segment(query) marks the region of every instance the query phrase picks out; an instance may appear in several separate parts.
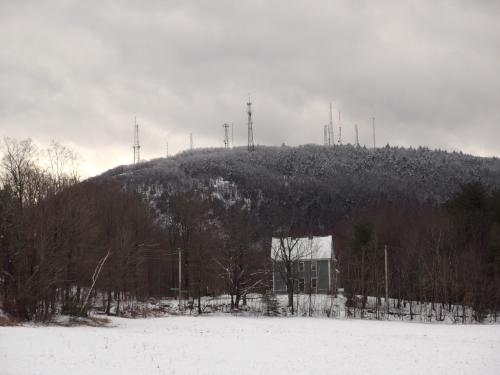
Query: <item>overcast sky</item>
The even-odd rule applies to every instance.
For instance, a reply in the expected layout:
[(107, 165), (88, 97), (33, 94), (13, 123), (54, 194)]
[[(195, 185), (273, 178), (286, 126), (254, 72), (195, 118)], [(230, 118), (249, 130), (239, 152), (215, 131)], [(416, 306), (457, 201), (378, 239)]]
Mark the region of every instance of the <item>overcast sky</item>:
[(167, 136), (171, 154), (189, 147), (189, 132), (193, 133), (195, 147), (223, 145), (223, 122), (234, 122), (235, 145), (246, 143), (246, 100), (250, 92), (254, 105), (254, 137), (257, 145), (323, 143), (323, 125), (328, 122), (329, 103), (333, 102), (336, 119), (341, 110), (344, 143), (354, 142), (354, 124), (358, 124), (361, 143), (371, 145), (371, 117), (376, 116), (377, 145), (424, 145), (486, 156), (500, 154), (500, 1), (271, 1), (32, 1), (0, 0), (0, 135), (21, 139), (30, 137), (43, 147), (54, 139), (76, 150), (84, 159), (84, 175), (89, 176), (132, 161), (133, 122), (136, 115), (141, 128), (142, 156), (147, 159), (164, 155)]

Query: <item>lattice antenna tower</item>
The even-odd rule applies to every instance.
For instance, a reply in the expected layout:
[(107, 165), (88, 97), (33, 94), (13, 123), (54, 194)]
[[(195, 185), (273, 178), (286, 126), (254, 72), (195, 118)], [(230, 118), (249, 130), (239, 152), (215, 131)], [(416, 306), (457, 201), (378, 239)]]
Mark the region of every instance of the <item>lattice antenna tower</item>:
[(139, 125), (136, 120), (136, 117), (134, 117), (134, 135), (133, 154), (133, 163), (136, 164), (140, 162), (140, 148), (141, 148), (139, 140)]
[(338, 129), (338, 144), (341, 145), (342, 143), (342, 135), (341, 118), (341, 113), (339, 110), (338, 115), (339, 126)]
[(356, 147), (360, 147), (359, 141), (358, 126), (357, 124), (354, 125), (355, 131), (355, 145)]
[(329, 146), (333, 146), (334, 145), (334, 141), (333, 122), (333, 114), (332, 103), (330, 103), (329, 121), (328, 128), (328, 142)]
[(231, 147), (234, 147), (234, 125), (232, 121), (231, 124)]
[(251, 100), (249, 94), (249, 99), (247, 103), (248, 126), (248, 151), (254, 151), (255, 149), (253, 135), (253, 130), (252, 113), (251, 104), (252, 106)]
[(372, 117), (372, 125), (373, 141), (373, 147), (375, 150), (376, 146), (376, 136), (375, 121), (375, 117)]
[(225, 123), (221, 126), (224, 128), (224, 146), (227, 150), (229, 147), (229, 124)]

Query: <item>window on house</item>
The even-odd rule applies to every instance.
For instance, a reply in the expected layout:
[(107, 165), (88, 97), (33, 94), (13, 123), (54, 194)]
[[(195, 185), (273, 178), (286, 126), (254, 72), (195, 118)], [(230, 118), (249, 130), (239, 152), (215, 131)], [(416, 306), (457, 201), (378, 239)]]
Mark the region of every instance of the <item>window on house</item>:
[(299, 281), (299, 292), (304, 292), (305, 288), (305, 280), (304, 278), (300, 278)]
[(315, 261), (311, 261), (311, 270), (312, 272), (316, 272), (317, 270), (317, 262)]
[(311, 281), (311, 288), (312, 290), (316, 290), (317, 288), (318, 279), (316, 278), (312, 278)]
[(305, 268), (304, 262), (299, 262), (298, 267), (298, 271), (300, 272), (304, 272)]

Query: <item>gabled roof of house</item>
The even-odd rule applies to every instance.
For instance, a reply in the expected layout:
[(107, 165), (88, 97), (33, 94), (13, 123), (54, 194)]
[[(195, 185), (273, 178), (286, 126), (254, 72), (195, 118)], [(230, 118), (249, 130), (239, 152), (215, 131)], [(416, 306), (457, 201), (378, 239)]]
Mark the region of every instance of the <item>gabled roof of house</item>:
[(291, 260), (297, 260), (302, 259), (307, 260), (330, 259), (332, 256), (332, 235), (328, 236), (320, 237), (287, 238), (283, 238), (283, 245), (282, 245), (281, 240), (280, 238), (272, 238), (271, 253), (271, 258), (274, 260), (281, 260), (281, 250), (283, 246), (287, 249), (292, 247), (291, 254)]

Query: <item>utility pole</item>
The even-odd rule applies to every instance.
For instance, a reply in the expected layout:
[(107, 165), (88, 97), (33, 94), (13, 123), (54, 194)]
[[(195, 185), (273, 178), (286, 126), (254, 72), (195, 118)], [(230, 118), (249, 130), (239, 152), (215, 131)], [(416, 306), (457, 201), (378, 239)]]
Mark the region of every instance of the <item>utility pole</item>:
[(231, 123), (231, 146), (233, 149), (234, 145), (234, 125), (232, 121)]
[(228, 131), (229, 127), (229, 124), (225, 123), (221, 126), (224, 128), (224, 145), (225, 149), (228, 149), (229, 147), (229, 135)]
[(324, 146), (328, 146), (328, 125), (324, 125)]
[(375, 150), (376, 146), (376, 141), (375, 124), (375, 117), (372, 117), (372, 124), (373, 140), (373, 147)]
[(178, 258), (179, 262), (178, 266), (179, 268), (178, 272), (179, 280), (178, 300), (179, 310), (181, 309), (181, 305), (182, 289), (182, 251), (179, 247), (178, 249)]
[(253, 129), (252, 114), (250, 94), (249, 93), (249, 98), (247, 104), (248, 125), (248, 151), (254, 151), (255, 149), (253, 135)]
[(133, 164), (136, 164), (140, 162), (140, 146), (141, 148), (139, 141), (139, 125), (136, 120), (136, 117), (134, 117), (134, 131), (133, 158)]
[(385, 267), (385, 303), (386, 317), (388, 317), (389, 311), (389, 302), (388, 283), (388, 262), (387, 245), (384, 246)]
[[(308, 316), (311, 317), (312, 315), (312, 272), (310, 267), (310, 276), (308, 281), (309, 287), (309, 291), (308, 312)], [(312, 266), (313, 256), (312, 251), (310, 251), (310, 263)], [(299, 296), (297, 296), (297, 301), (299, 298)], [(311, 235), (312, 238), (312, 232), (310, 235)], [(298, 312), (298, 307), (297, 310)]]
[(333, 267), (333, 288), (332, 292), (334, 297), (337, 297), (337, 262), (335, 249), (334, 242), (334, 238), (332, 234), (332, 252), (331, 263), (331, 267)]

